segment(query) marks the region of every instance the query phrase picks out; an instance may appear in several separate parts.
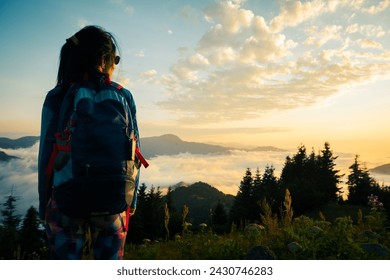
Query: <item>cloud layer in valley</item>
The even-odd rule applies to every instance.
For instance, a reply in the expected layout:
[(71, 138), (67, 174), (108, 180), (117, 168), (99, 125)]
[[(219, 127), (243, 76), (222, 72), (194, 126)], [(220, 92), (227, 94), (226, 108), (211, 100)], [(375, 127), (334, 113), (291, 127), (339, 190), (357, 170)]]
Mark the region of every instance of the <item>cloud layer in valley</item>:
[(3, 209), (4, 198), (12, 194), (18, 198), (16, 204), (20, 214), (24, 215), (29, 207), (33, 206), (38, 209), (38, 198), (37, 175), (37, 161), (39, 142), (29, 148), (12, 150), (10, 149), (2, 149), (6, 154), (18, 157), (18, 159), (14, 159), (6, 162), (0, 162), (0, 197), (1, 209)]
[[(228, 154), (220, 154), (198, 155), (185, 153), (172, 156), (159, 156), (149, 160), (150, 166), (146, 169), (142, 169), (141, 174), (141, 182), (144, 182), (149, 188), (150, 186), (165, 188), (176, 184), (181, 181), (189, 184), (199, 181), (205, 182), (217, 188), (225, 193), (236, 195), (241, 181), (247, 168), (251, 168), (253, 175), (258, 167), (262, 174), (265, 167), (273, 165), (275, 169), (275, 176), (279, 176), (284, 164), (286, 156), (295, 154), (297, 150), (285, 151), (272, 151), (266, 152), (262, 151), (250, 152), (238, 150), (233, 150)], [(30, 206), (38, 207), (37, 178), (37, 161), (38, 143), (31, 148), (12, 150), (4, 150), (7, 154), (21, 158), (19, 159), (14, 159), (7, 162), (0, 162), (0, 191), (1, 205), (4, 201), (5, 197), (12, 193), (20, 199), (17, 202), (17, 207), (20, 214), (24, 215)], [(349, 172), (348, 167), (354, 162), (354, 155), (334, 152), (335, 156), (339, 156), (336, 162), (336, 168), (340, 170), (347, 175), (342, 179), (346, 180)], [(376, 174), (372, 174), (380, 183), (384, 182), (390, 185), (390, 176), (380, 176)], [(375, 166), (370, 163), (370, 168)], [(363, 162), (365, 158), (360, 158)]]

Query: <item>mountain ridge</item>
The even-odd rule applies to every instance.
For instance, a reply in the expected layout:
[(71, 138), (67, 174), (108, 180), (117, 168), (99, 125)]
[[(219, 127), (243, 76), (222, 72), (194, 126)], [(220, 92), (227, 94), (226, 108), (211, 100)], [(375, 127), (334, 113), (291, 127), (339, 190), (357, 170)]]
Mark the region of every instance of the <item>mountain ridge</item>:
[(162, 155), (173, 155), (182, 153), (201, 154), (229, 154), (232, 150), (255, 151), (286, 151), (286, 150), (271, 146), (260, 146), (252, 149), (242, 148), (242, 149), (223, 146), (222, 145), (201, 143), (197, 142), (185, 141), (173, 134), (165, 134), (160, 136), (154, 136), (141, 138), (141, 149), (145, 157), (150, 159), (150, 158)]
[(188, 186), (183, 186), (177, 187), (172, 190), (171, 194), (173, 202), (173, 205), (178, 212), (182, 209), (183, 205), (187, 205), (189, 208), (189, 213), (188, 217), (191, 223), (198, 225), (201, 223), (210, 223), (211, 216), (210, 215), (210, 211), (214, 209), (218, 203), (221, 203), (227, 211), (230, 209), (234, 202), (235, 196), (230, 194), (226, 194), (214, 187), (204, 182), (199, 181)]
[(370, 169), (370, 172), (372, 172), (385, 175), (390, 175), (390, 163), (388, 164), (386, 164), (378, 166), (374, 168)]
[[(262, 146), (251, 149), (245, 148), (240, 149), (214, 144), (209, 144), (189, 141), (185, 141), (176, 135), (172, 134), (162, 134), (164, 135), (157, 136), (145, 137), (141, 138), (141, 150), (145, 158), (150, 159), (154, 157), (167, 155), (167, 156), (185, 153), (206, 155), (207, 154), (229, 154), (232, 150), (255, 151), (285, 151), (285, 150), (271, 146)], [(4, 137), (0, 137), (0, 148), (7, 149), (27, 148), (35, 144), (39, 140), (39, 136), (27, 136), (16, 139), (12, 139)]]
[(38, 141), (40, 137), (38, 136), (24, 136), (26, 137), (22, 137), (14, 139), (9, 138), (5, 137), (0, 137), (0, 148), (6, 149), (10, 149), (27, 148), (32, 146)]

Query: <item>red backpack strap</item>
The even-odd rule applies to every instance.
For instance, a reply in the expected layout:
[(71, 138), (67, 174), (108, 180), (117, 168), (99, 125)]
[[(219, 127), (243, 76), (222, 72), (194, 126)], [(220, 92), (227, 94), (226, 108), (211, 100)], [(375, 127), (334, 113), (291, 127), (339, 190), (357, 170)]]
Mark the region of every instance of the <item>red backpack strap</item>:
[(67, 130), (66, 129), (63, 133), (59, 132), (56, 132), (55, 135), (56, 141), (53, 145), (53, 146), (48, 162), (45, 172), (46, 178), (46, 201), (47, 203), (51, 196), (52, 182), (54, 170), (54, 166), (55, 160), (57, 156), (60, 151), (66, 152), (70, 152), (71, 151), (71, 147), (70, 145), (66, 145), (58, 144), (69, 138), (71, 134), (71, 132)]

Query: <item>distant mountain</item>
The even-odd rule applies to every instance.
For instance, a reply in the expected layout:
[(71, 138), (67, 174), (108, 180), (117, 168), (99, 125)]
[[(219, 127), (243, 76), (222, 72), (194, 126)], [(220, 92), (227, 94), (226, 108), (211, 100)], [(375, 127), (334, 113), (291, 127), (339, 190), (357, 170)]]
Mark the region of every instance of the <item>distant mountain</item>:
[(178, 136), (170, 134), (160, 136), (152, 137), (146, 137), (141, 139), (141, 149), (144, 157), (149, 158), (155, 157), (161, 155), (175, 155), (181, 153), (201, 154), (222, 153), (229, 153), (229, 148), (224, 147), (216, 145), (212, 145), (200, 143), (183, 141)]
[(282, 149), (272, 146), (259, 146), (261, 147), (257, 147), (253, 149), (249, 149), (248, 151), (263, 151), (267, 152), (271, 151), (276, 152), (282, 152), (287, 150)]
[[(144, 157), (149, 159), (157, 156), (168, 155), (176, 155), (181, 153), (200, 154), (229, 154), (231, 150), (236, 150), (238, 149), (219, 145), (184, 141), (177, 136), (172, 134), (167, 134), (159, 136), (141, 138), (141, 149)], [(28, 136), (16, 139), (11, 139), (3, 137), (0, 137), (0, 148), (9, 149), (26, 148), (34, 145), (39, 140), (39, 136)], [(271, 146), (264, 146), (251, 149), (241, 149), (247, 151), (284, 151), (284, 150)]]
[(380, 166), (379, 166), (372, 169), (370, 171), (374, 173), (382, 174), (386, 175), (390, 175), (390, 164), (385, 164)]
[(37, 136), (27, 136), (25, 137), (24, 137), (16, 139), (11, 139), (3, 137), (0, 137), (0, 148), (6, 149), (10, 149), (27, 148), (33, 146), (38, 140), (39, 142), (39, 137)]
[(1, 151), (0, 152), (0, 162), (4, 161), (8, 161), (12, 159), (16, 159), (17, 157), (7, 155), (5, 152)]
[[(151, 137), (146, 137), (141, 139), (141, 147), (143, 155), (147, 158), (155, 157), (161, 155), (175, 155), (180, 153), (203, 154), (228, 154), (232, 150), (238, 150), (235, 148), (227, 147), (213, 144), (209, 144), (194, 142), (189, 142), (181, 140), (178, 136), (171, 134), (166, 134), (166, 135)], [(264, 146), (251, 149), (241, 149), (247, 151), (286, 151), (272, 146)]]
[(213, 210), (219, 202), (223, 204), (227, 212), (227, 214), (233, 204), (234, 200), (234, 195), (225, 194), (222, 192), (206, 183), (201, 182), (197, 182), (187, 187), (185, 186), (178, 187), (173, 190), (171, 194), (172, 196), (172, 200), (177, 211), (181, 211), (183, 205), (187, 205), (189, 208), (188, 220), (194, 225), (198, 225), (201, 223), (210, 223), (210, 209)]

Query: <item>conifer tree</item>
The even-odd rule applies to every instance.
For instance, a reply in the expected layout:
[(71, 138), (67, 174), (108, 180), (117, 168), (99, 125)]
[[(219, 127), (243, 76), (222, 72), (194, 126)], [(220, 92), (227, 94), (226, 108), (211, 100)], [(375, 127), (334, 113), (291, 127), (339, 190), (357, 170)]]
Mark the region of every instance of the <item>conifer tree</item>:
[(20, 239), (21, 251), (25, 259), (31, 259), (45, 257), (41, 255), (43, 252), (41, 251), (45, 244), (44, 239), (44, 234), (43, 230), (38, 227), (40, 227), (40, 223), (37, 211), (32, 205), (27, 211), (25, 218), (23, 219), (22, 226), (20, 232)]
[(136, 210), (135, 215), (131, 216), (129, 226), (129, 232), (126, 241), (130, 242), (141, 243), (143, 239), (144, 239), (146, 235), (146, 231), (144, 221), (147, 217), (147, 187), (145, 183), (142, 183), (139, 187), (138, 191), (137, 202), (137, 206)]
[(2, 216), (2, 220), (1, 221), (3, 226), (2, 231), (2, 235), (0, 241), (0, 250), (1, 258), (8, 259), (12, 259), (14, 256), (14, 254), (18, 249), (20, 237), (19, 239), (19, 232), (18, 232), (21, 219), (20, 215), (16, 213), (16, 201), (19, 199), (11, 193), (7, 198), (6, 196), (6, 200), (3, 204), (3, 208), (1, 212)]
[[(284, 192), (280, 187), (279, 181), (277, 177), (276, 177), (274, 173), (275, 169), (272, 165), (270, 166), (267, 165), (265, 169), (262, 177), (261, 182), (262, 189), (264, 193), (264, 197), (269, 204), (273, 212), (277, 212), (284, 198)], [(264, 199), (260, 199), (257, 204), (263, 200)]]
[(348, 197), (348, 202), (354, 204), (367, 205), (368, 197), (371, 194), (378, 194), (379, 190), (379, 186), (377, 182), (370, 176), (369, 172), (365, 166), (361, 166), (358, 155), (356, 155), (354, 163), (349, 167), (350, 172), (347, 183), (349, 192)]
[(340, 195), (342, 194), (341, 187), (337, 187), (341, 182), (342, 175), (339, 174), (340, 170), (335, 169), (336, 164), (335, 161), (338, 157), (333, 155), (333, 153), (328, 142), (325, 142), (323, 151), (321, 149), (321, 153), (318, 157), (319, 170), (318, 179), (319, 188), (324, 192), (325, 196), (324, 198), (326, 202), (331, 201), (337, 201)]
[(146, 211), (147, 215), (147, 220), (145, 220), (145, 227), (148, 234), (148, 238), (155, 239), (163, 236), (163, 232), (164, 216), (162, 196), (160, 188), (151, 187), (147, 196), (147, 204)]
[(287, 156), (281, 175), (281, 183), (284, 189), (288, 189), (290, 190), (293, 202), (293, 206), (297, 214), (301, 214), (314, 209), (318, 209), (325, 204), (331, 199), (335, 200), (336, 192), (338, 191), (337, 184), (339, 180), (337, 173), (334, 169), (334, 158), (327, 143), (326, 145), (322, 155), (316, 156), (314, 150), (308, 155), (307, 155), (305, 146), (300, 146), (296, 155), (291, 158)]
[(224, 206), (221, 202), (218, 202), (212, 212), (212, 228), (217, 234), (221, 234), (226, 232), (227, 228), (227, 224), (228, 220), (227, 213)]
[(246, 172), (240, 184), (238, 192), (236, 196), (230, 213), (231, 219), (237, 226), (241, 226), (245, 227), (246, 224), (255, 220), (258, 219), (259, 213), (260, 212), (256, 211), (257, 205), (254, 195), (253, 188), (253, 182), (252, 173), (250, 169), (251, 168), (247, 168)]

